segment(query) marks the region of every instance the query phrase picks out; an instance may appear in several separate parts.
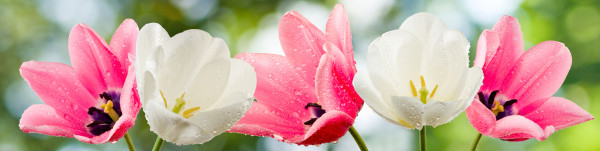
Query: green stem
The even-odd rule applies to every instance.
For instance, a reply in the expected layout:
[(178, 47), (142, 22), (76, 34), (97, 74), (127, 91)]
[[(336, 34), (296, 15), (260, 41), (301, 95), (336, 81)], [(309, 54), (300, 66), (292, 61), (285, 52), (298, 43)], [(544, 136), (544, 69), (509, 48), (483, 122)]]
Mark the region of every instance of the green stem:
[(482, 136), (482, 135), (480, 132), (474, 140), (471, 147), (471, 151), (475, 151)]
[(135, 151), (135, 148), (131, 138), (129, 134), (127, 133), (129, 132), (127, 132), (124, 137), (127, 143), (129, 151)]
[(426, 143), (426, 126), (423, 126), (422, 130), (420, 130), (420, 149), (421, 151), (425, 151), (427, 150)]
[(161, 139), (158, 135), (157, 138), (153, 147), (152, 151), (160, 151), (162, 147), (163, 141), (164, 143), (163, 139)]
[(353, 137), (359, 147), (361, 151), (368, 151), (368, 149), (366, 145), (361, 137), (358, 132), (357, 132), (353, 126), (351, 126), (349, 130), (350, 133)]

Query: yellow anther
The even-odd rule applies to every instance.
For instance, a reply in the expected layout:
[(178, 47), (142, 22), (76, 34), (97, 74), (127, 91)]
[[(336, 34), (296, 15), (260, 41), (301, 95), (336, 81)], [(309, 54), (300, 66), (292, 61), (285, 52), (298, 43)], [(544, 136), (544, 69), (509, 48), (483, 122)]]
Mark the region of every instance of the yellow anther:
[(414, 98), (415, 97), (417, 96), (417, 91), (412, 81), (413, 80), (410, 80), (410, 84)]
[(183, 116), (184, 118), (188, 118), (194, 115), (192, 113), (200, 109), (200, 107), (195, 107), (193, 108), (188, 109), (183, 112)]
[(422, 75), (420, 76), (421, 84), (421, 88), (426, 88), (426, 84), (424, 79)]
[(185, 93), (184, 91), (180, 97), (181, 98), (183, 98), (185, 94)]
[(431, 94), (430, 93), (430, 97), (433, 97), (438, 87), (437, 83)]
[(163, 94), (161, 90), (159, 90), (160, 93), (165, 105), (165, 108), (167, 108), (167, 103), (166, 99)]

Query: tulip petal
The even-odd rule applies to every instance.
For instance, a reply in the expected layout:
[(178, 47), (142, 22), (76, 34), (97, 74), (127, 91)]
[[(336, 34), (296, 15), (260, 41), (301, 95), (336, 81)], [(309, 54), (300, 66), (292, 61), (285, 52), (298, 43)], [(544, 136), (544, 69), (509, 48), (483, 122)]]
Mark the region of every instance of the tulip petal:
[(563, 129), (574, 125), (588, 121), (594, 119), (592, 115), (584, 110), (576, 104), (564, 98), (558, 97), (552, 97), (536, 110), (524, 116), (527, 118), (538, 124), (540, 127), (545, 128), (551, 126), (557, 130)]
[(112, 53), (103, 38), (98, 35), (93, 29), (84, 24), (79, 24), (72, 28), (71, 32), (70, 32), (68, 45), (71, 63), (76, 74), (79, 78), (82, 84), (86, 87), (90, 94), (95, 95), (99, 95), (109, 88), (121, 88), (126, 78), (125, 71), (126, 68), (119, 62), (119, 58)]
[[(194, 75), (190, 81), (180, 81), (184, 83), (189, 83), (189, 88), (185, 91), (177, 91), (181, 93), (185, 92), (184, 99), (189, 100), (186, 105), (187, 106), (199, 107), (203, 110), (207, 109), (211, 106), (218, 102), (220, 97), (224, 97), (230, 94), (223, 94), (226, 86), (229, 84), (228, 81), (230, 77), (231, 63), (228, 59), (213, 59), (213, 61), (206, 64), (199, 72)], [(175, 106), (175, 101), (167, 101), (168, 106)], [(180, 75), (177, 74), (170, 76), (170, 78), (183, 77)], [(231, 83), (237, 86), (242, 86), (238, 83)], [(164, 80), (165, 84), (169, 84), (168, 80)], [(174, 85), (168, 85), (172, 88), (178, 86)], [(174, 100), (179, 96), (175, 96), (170, 100)], [(166, 95), (165, 93), (165, 98), (169, 99)], [(238, 75), (231, 75), (232, 76), (240, 76)], [(163, 89), (163, 93), (165, 92)]]
[(297, 144), (302, 145), (313, 145), (336, 141), (344, 135), (345, 135), (350, 127), (354, 122), (354, 118), (343, 112), (332, 110), (322, 115), (311, 127), (306, 133), (304, 141)]
[(559, 89), (566, 77), (571, 65), (571, 55), (568, 49), (564, 44), (554, 41), (545, 41), (533, 47), (520, 57), (515, 66), (507, 76), (500, 91), (503, 94), (507, 94), (509, 98), (517, 99), (519, 102), (514, 104), (520, 115), (526, 115), (542, 105), (548, 99)]
[(461, 103), (459, 100), (455, 101), (444, 101), (444, 102), (433, 100), (431, 100), (424, 105), (424, 110), (423, 121), (425, 125), (430, 125), (434, 127), (444, 124), (450, 121), (455, 117), (462, 112), (455, 112), (455, 108), (456, 109), (460, 108)]
[[(150, 83), (154, 84), (155, 83), (154, 79), (149, 79), (153, 81), (146, 81), (146, 70), (151, 70), (149, 74), (155, 73), (154, 69), (157, 67), (147, 67), (147, 62), (150, 59), (159, 59), (160, 57), (154, 55), (164, 55), (164, 52), (162, 52), (162, 47), (159, 47), (161, 43), (162, 43), (170, 38), (169, 34), (157, 23), (150, 23), (143, 26), (139, 33), (138, 38), (136, 45), (135, 66), (140, 72), (136, 72), (137, 83), (137, 87), (139, 91), (140, 95), (140, 99), (144, 105), (145, 100), (146, 102), (145, 96), (153, 95), (154, 90), (148, 91), (143, 90), (147, 87), (156, 87), (144, 85)], [(144, 92), (151, 92), (147, 94)], [(161, 49), (161, 52), (157, 51)]]
[(497, 121), (493, 131), (489, 135), (489, 136), (502, 139), (508, 141), (522, 141), (526, 140), (530, 138), (543, 138), (545, 134), (544, 130), (538, 125), (532, 121), (522, 116), (518, 115), (511, 115), (513, 116), (508, 116), (501, 119)]
[(466, 70), (456, 89), (453, 97), (460, 101), (460, 102), (454, 110), (454, 111), (449, 118), (450, 120), (454, 118), (464, 111), (465, 109), (471, 105), (471, 100), (476, 97), (475, 96), (477, 92), (479, 92), (481, 85), (482, 87), (482, 82), (484, 78), (481, 68), (477, 67), (473, 67)]
[[(393, 30), (383, 34), (382, 36), (373, 41), (369, 47), (367, 58), (367, 64), (370, 77), (374, 85), (382, 94), (382, 96), (397, 95), (402, 95), (407, 96), (412, 95), (409, 83), (411, 79), (415, 82), (419, 79), (421, 67), (421, 59), (422, 53), (418, 50), (422, 50), (420, 43), (414, 34), (403, 30)], [(405, 81), (401, 81), (398, 79), (405, 79)]]
[(135, 54), (135, 47), (139, 29), (137, 25), (134, 20), (130, 19), (125, 19), (122, 23), (117, 29), (112, 37), (110, 44), (110, 49), (113, 54), (117, 57), (122, 66), (128, 68), (131, 63), (128, 58), (129, 54)]
[(154, 100), (149, 102), (144, 108), (144, 112), (146, 113), (146, 118), (150, 126), (150, 130), (166, 141), (171, 142), (178, 144), (196, 144), (199, 142), (204, 142), (212, 138), (216, 135), (210, 132), (196, 124), (191, 122), (180, 115), (176, 114), (171, 111), (166, 109), (162, 103), (162, 100), (155, 100), (157, 99), (161, 99), (160, 96)]
[(21, 75), (41, 99), (46, 104), (54, 108), (59, 115), (63, 116), (68, 121), (73, 122), (72, 124), (83, 126), (85, 122), (88, 122), (89, 117), (87, 113), (88, 108), (96, 105), (96, 98), (90, 94), (79, 80), (77, 80), (77, 76), (71, 67), (65, 64), (49, 62), (41, 62), (30, 61), (23, 63), (20, 69)]
[(355, 76), (353, 83), (357, 93), (363, 99), (366, 104), (370, 107), (378, 114), (385, 119), (393, 123), (397, 122), (398, 117), (397, 117), (395, 112), (390, 107), (391, 105), (387, 102), (392, 102), (389, 100), (384, 100), (384, 98), (391, 99), (391, 96), (386, 97), (382, 97), (381, 93), (377, 90), (371, 81), (370, 77), (366, 71), (359, 71)]
[[(251, 101), (254, 97), (254, 93), (257, 85), (256, 74), (253, 67), (249, 64), (239, 59), (230, 59), (231, 63), (230, 76), (226, 87), (218, 101), (213, 104), (209, 109), (213, 109), (220, 108), (241, 102), (248, 98), (251, 98)], [(235, 93), (239, 93), (239, 92), (243, 93), (247, 95), (245, 98), (239, 99), (224, 99)]]
[(20, 120), (19, 126), (22, 131), (28, 133), (37, 133), (55, 136), (70, 137), (77, 135), (90, 136), (91, 134), (87, 133), (87, 130), (81, 125), (75, 122), (71, 122), (66, 120), (58, 113), (50, 106), (43, 104), (35, 104), (26, 109), (22, 116)]
[(485, 29), (482, 33), (479, 38), (477, 45), (476, 56), (474, 62), (474, 66), (477, 66), (483, 69), (484, 65), (490, 64), (490, 62), (498, 49), (499, 45), (500, 44), (498, 34), (494, 31)]
[[(350, 25), (347, 14), (342, 4), (336, 4), (329, 17), (328, 21), (326, 25), (326, 33), (327, 41), (331, 42), (342, 51), (342, 53), (346, 56), (347, 60), (354, 60), (353, 53), (352, 38), (351, 34)], [(356, 70), (354, 65), (350, 66), (354, 71)]]
[(456, 89), (460, 89), (458, 86), (461, 81), (468, 74), (464, 71), (468, 69), (468, 50), (470, 45), (466, 38), (459, 31), (453, 30), (447, 30), (442, 32), (437, 42), (433, 44), (434, 46), (432, 51), (433, 53), (427, 58), (423, 58), (423, 63), (425, 70), (423, 74), (428, 88), (432, 90), (436, 85), (439, 86), (433, 99), (440, 101), (448, 101), (455, 100), (455, 96), (453, 96)]
[(356, 92), (354, 87), (351, 85), (354, 75), (354, 71), (348, 66), (353, 66), (353, 64), (349, 63), (343, 53), (332, 43), (327, 42), (324, 47), (328, 52), (322, 57), (317, 71), (316, 80), (316, 87), (317, 97), (325, 110), (336, 110), (344, 112), (352, 117), (356, 117), (357, 113), (361, 109), (363, 102)]
[[(496, 34), (488, 34), (486, 38), (488, 47), (485, 59), (485, 64), (483, 66), (484, 75), (486, 76), (483, 83), (487, 83), (480, 89), (483, 91), (490, 91), (499, 90), (508, 73), (511, 72), (511, 68), (515, 65), (517, 60), (523, 53), (523, 43), (521, 30), (517, 19), (510, 16), (503, 16), (496, 24), (493, 29)], [(497, 34), (499, 41), (497, 41), (495, 35)], [(498, 42), (498, 48), (496, 49), (496, 42)]]
[(279, 36), (280, 42), (286, 56), (293, 65), (298, 71), (302, 78), (309, 83), (314, 83), (316, 70), (319, 64), (319, 59), (325, 52), (323, 49), (323, 44), (325, 39), (325, 35), (320, 30), (301, 15), (295, 11), (291, 11), (283, 16), (279, 24)]
[(415, 35), (421, 43), (415, 43), (418, 45), (425, 46), (422, 52), (424, 56), (428, 56), (433, 52), (431, 52), (433, 44), (437, 41), (439, 36), (445, 31), (447, 30), (447, 27), (443, 21), (435, 15), (427, 13), (418, 13), (409, 17), (401, 24), (400, 29), (403, 30), (408, 31)]
[[(216, 76), (221, 78), (212, 79), (212, 92), (221, 93), (224, 88), (229, 76), (229, 69), (230, 65), (228, 60), (230, 55), (228, 47), (222, 39), (210, 37), (212, 35), (200, 30), (193, 29), (187, 30), (174, 36), (170, 39), (161, 44), (165, 54), (164, 61), (158, 63), (157, 72), (162, 73), (156, 75), (158, 79), (167, 79), (157, 81), (160, 88), (167, 100), (174, 100), (182, 95), (184, 90), (188, 90), (191, 85), (197, 85), (190, 82), (188, 82), (205, 75), (199, 72), (208, 73), (211, 77)], [(211, 67), (211, 65), (218, 66), (220, 67)], [(216, 70), (223, 70), (220, 73)], [(221, 95), (216, 94), (217, 97)]]
[(489, 136), (496, 124), (496, 117), (485, 105), (480, 102), (479, 98), (476, 97), (472, 102), (470, 106), (466, 109), (466, 114), (471, 125), (479, 132), (484, 135)]
[(396, 121), (395, 123), (406, 127), (410, 129), (422, 129), (423, 125), (424, 112), (425, 112), (423, 103), (418, 99), (414, 97), (402, 96), (392, 96), (391, 99), (391, 103), (393, 108), (396, 112), (399, 117)]

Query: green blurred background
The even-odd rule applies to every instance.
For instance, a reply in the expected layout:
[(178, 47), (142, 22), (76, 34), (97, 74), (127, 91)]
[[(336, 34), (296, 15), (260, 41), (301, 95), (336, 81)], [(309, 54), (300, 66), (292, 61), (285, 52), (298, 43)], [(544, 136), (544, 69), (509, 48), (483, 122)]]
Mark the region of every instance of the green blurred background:
[[(359, 70), (364, 69), (366, 50), (371, 41), (385, 32), (397, 28), (409, 15), (424, 11), (438, 15), (452, 28), (462, 31), (471, 42), (471, 61), (475, 54), (476, 40), (483, 29), (490, 29), (503, 14), (517, 17), (521, 23), (526, 49), (544, 40), (554, 40), (562, 42), (570, 49), (573, 57), (573, 65), (565, 83), (556, 95), (570, 99), (598, 118), (600, 111), (600, 79), (596, 75), (600, 74), (600, 1), (588, 0), (492, 0), (488, 1), (474, 0), (406, 0), (402, 1), (384, 0), (344, 0), (340, 2), (336, 0), (315, 1), (235, 0), (226, 1), (210, 0), (167, 0), (161, 1), (107, 0), (101, 1), (79, 0), (58, 0), (54, 1), (36, 0), (0, 0), (0, 133), (0, 151), (36, 150), (126, 150), (126, 144), (122, 141), (112, 144), (91, 145), (79, 142), (75, 139), (23, 133), (18, 126), (19, 117), (29, 105), (43, 103), (18, 74), (22, 62), (31, 60), (69, 63), (67, 45), (69, 30), (78, 23), (87, 23), (108, 41), (118, 25), (126, 18), (133, 18), (141, 28), (146, 23), (155, 22), (161, 24), (172, 35), (188, 29), (201, 29), (223, 39), (228, 43), (233, 55), (240, 52), (265, 52), (282, 54), (277, 32), (278, 21), (285, 12), (293, 10), (298, 11), (322, 29), (333, 6), (337, 3), (344, 3), (350, 19), (356, 56)], [(557, 132), (544, 141), (531, 140), (515, 143), (503, 141), (483, 136), (478, 150), (529, 150), (542, 151), (565, 150), (600, 150), (600, 121), (593, 120)], [(237, 134), (223, 134), (204, 144), (183, 146), (166, 143), (164, 150), (329, 150), (337, 151), (359, 150), (349, 134), (340, 139), (338, 143), (307, 147), (287, 144), (268, 138), (262, 138)], [(356, 120), (355, 127), (365, 140), (369, 148), (374, 151), (397, 150), (417, 150), (417, 131), (405, 129), (387, 122), (373, 112), (369, 107), (365, 106)], [(466, 115), (462, 114), (451, 122), (427, 131), (429, 150), (468, 150), (476, 132), (468, 122)], [(150, 131), (141, 110), (136, 123), (129, 131), (138, 150), (150, 150), (154, 142), (156, 135)]]

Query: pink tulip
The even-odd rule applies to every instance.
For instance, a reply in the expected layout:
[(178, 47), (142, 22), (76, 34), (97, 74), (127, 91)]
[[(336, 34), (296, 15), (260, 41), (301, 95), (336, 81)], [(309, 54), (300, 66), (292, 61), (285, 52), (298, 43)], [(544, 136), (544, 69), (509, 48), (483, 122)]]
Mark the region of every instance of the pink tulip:
[(285, 142), (303, 145), (309, 145), (320, 144), (335, 141), (344, 135), (352, 124), (362, 106), (363, 101), (355, 91), (352, 82), (356, 70), (354, 61), (351, 36), (348, 18), (342, 5), (338, 4), (333, 10), (328, 21), (325, 34), (297, 12), (292, 11), (285, 14), (279, 23), (279, 35), (282, 47), (286, 56), (271, 54), (243, 53), (235, 56), (251, 64), (256, 70), (258, 82), (255, 97), (258, 102), (254, 102), (245, 116), (229, 131), (258, 136), (269, 136)]
[(485, 30), (479, 38), (476, 58), (474, 64), (483, 68), (484, 76), (483, 85), (471, 105), (466, 111), (469, 121), (475, 129), (484, 135), (508, 141), (522, 141), (532, 138), (542, 141), (558, 130), (593, 119), (593, 116), (574, 103), (564, 98), (552, 96), (561, 86), (566, 77), (572, 62), (570, 52), (564, 44), (554, 41), (545, 41), (524, 52), (522, 37), (520, 26), (516, 18), (509, 16), (503, 16), (492, 30)]
[(45, 104), (38, 104), (30, 106), (22, 115), (19, 126), (22, 131), (29, 133), (38, 133), (55, 136), (68, 137), (74, 137), (80, 141), (94, 144), (110, 142), (114, 142), (125, 135), (128, 129), (134, 125), (137, 114), (141, 106), (139, 100), (136, 89), (134, 68), (132, 63), (135, 53), (135, 47), (138, 31), (138, 26), (133, 20), (127, 19), (118, 28), (112, 38), (110, 46), (92, 29), (83, 23), (73, 27), (69, 36), (69, 51), (72, 67), (61, 63), (28, 61), (22, 64), (20, 71), (22, 76)]

